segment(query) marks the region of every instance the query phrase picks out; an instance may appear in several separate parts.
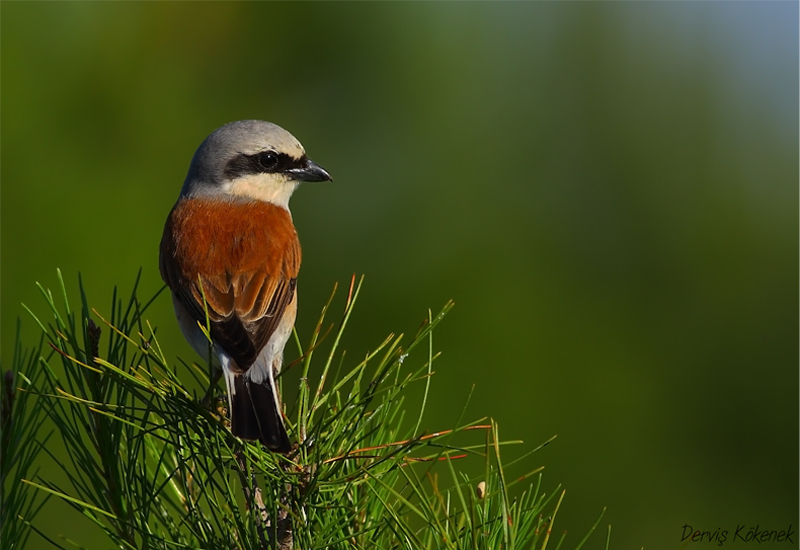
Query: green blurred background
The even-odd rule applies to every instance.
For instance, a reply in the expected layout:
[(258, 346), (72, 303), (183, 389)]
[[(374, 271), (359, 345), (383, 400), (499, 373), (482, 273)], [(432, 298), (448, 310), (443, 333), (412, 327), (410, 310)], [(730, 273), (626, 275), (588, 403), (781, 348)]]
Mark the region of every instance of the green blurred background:
[[(80, 270), (94, 306), (106, 312), (114, 285), (127, 291), (143, 266), (142, 297), (161, 287), (156, 256), (161, 231), (197, 145), (215, 128), (234, 119), (261, 118), (281, 124), (300, 139), (312, 158), (334, 174), (335, 184), (302, 186), (292, 199), (293, 213), (304, 248), (298, 330), (306, 339), (333, 284), (364, 272), (368, 278), (345, 345), (357, 357), (392, 331), (413, 333), (429, 307), (436, 310), (452, 297), (457, 305), (435, 336), (439, 359), (425, 429), (448, 428), (475, 384), (468, 417), (494, 416), (504, 437), (525, 439), (527, 449), (558, 433), (557, 441), (528, 460), (525, 471), (544, 464), (546, 491), (561, 483), (568, 491), (555, 527), (568, 530), (567, 547), (574, 547), (605, 505), (614, 548), (678, 548), (684, 523), (706, 531), (746, 524), (781, 530), (798, 519), (798, 3), (1, 3), (2, 362), (9, 365), (17, 316), (23, 318), (23, 337), (32, 344), (37, 335), (20, 302), (46, 313), (34, 282), (54, 289), (59, 266), (73, 290)], [(64, 534), (90, 548), (103, 547), (72, 510), (53, 502), (38, 523), (50, 535)], [(177, 330), (169, 298), (163, 294), (149, 315), (171, 357), (195, 358)], [(602, 548), (603, 534), (596, 534), (587, 548)], [(30, 547), (46, 546), (34, 534)]]

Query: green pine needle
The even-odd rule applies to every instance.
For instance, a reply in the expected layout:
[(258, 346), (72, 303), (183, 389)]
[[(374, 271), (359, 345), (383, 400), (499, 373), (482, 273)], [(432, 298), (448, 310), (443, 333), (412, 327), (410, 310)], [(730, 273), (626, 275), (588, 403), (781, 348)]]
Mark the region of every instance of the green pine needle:
[[(463, 422), (464, 410), (455, 426), (433, 433), (420, 432), (433, 378), (433, 331), (454, 304), (448, 302), (436, 316), (431, 311), (415, 337), (405, 345), (403, 336), (390, 336), (359, 360), (349, 360), (340, 346), (364, 279), (352, 280), (340, 319), (325, 330), (336, 288), (304, 349), (295, 332), (301, 374), (296, 398), (285, 403), (288, 430), (298, 445), (287, 457), (231, 436), (221, 388), (212, 388), (211, 399), (198, 398), (197, 384), (208, 385), (212, 365), (170, 364), (149, 322), (143, 317), (156, 296), (142, 303), (137, 296), (139, 275), (126, 302), (115, 291), (108, 316), (91, 309), (81, 281), (81, 311), (70, 308), (63, 278), (58, 272), (60, 307), (49, 290), (39, 287), (49, 308), (50, 322), (33, 316), (43, 335), (39, 347), (23, 352), (18, 340), (13, 362), (21, 388), (3, 400), (3, 459), (2, 550), (21, 548), (32, 530), (57, 547), (33, 518), (47, 496), (59, 497), (87, 518), (118, 548), (199, 549), (484, 549), (547, 548), (556, 514), (565, 493), (542, 494), (540, 467), (508, 484), (505, 470), (522, 462), (522, 458), (503, 466), (497, 426), (494, 421)], [(45, 438), (36, 431), (46, 413), (68, 452), (58, 461), (44, 446)], [(33, 468), (40, 451), (61, 467), (70, 485), (59, 488)], [(481, 478), (469, 478), (458, 469), (478, 460), (485, 464)], [(406, 395), (422, 390), (422, 403), (416, 415), (405, 409)], [(531, 476), (535, 483), (514, 496), (508, 489)]]

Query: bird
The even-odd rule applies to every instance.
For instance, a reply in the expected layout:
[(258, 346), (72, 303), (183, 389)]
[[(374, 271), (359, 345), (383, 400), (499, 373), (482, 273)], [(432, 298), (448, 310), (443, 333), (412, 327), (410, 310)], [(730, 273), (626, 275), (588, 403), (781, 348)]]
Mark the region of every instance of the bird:
[(240, 439), (259, 440), (268, 450), (287, 455), (292, 448), (283, 419), (281, 400), (275, 378), (282, 366), (284, 348), (292, 332), (297, 312), (297, 279), (301, 261), (301, 248), (289, 208), (289, 199), (300, 183), (332, 181), (330, 173), (307, 157), (304, 148), (294, 136), (276, 124), (259, 120), (244, 120), (229, 123), (212, 132), (200, 145), (192, 159), (177, 201), (167, 217), (159, 249), (159, 269), (162, 278), (171, 291), (174, 310), (182, 333), (193, 349), (202, 357), (208, 356), (209, 341), (201, 328), (208, 322), (210, 338), (226, 384), (231, 433)]

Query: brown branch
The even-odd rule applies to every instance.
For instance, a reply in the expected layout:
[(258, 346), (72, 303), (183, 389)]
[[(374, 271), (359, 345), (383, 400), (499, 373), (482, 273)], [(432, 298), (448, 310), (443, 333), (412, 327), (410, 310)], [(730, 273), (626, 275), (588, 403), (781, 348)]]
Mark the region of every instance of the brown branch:
[[(349, 456), (356, 453), (360, 453), (388, 448), (389, 447), (405, 445), (415, 441), (423, 441), (449, 434), (456, 430), (451, 429), (422, 436), (402, 441), (364, 448), (352, 451), (345, 455), (342, 455), (328, 459), (323, 462), (325, 464), (345, 459), (358, 458), (359, 457)], [(478, 429), (490, 429), (492, 425), (477, 425), (463, 428), (463, 431)], [(421, 461), (426, 459), (417, 459)], [(457, 458), (461, 457), (453, 457)]]

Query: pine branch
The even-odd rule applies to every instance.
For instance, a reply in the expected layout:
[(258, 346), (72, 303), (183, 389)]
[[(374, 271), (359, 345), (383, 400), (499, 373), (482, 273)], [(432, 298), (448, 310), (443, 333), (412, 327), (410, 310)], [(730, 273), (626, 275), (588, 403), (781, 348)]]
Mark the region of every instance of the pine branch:
[(40, 380), (42, 371), (38, 367), (39, 358), (42, 353), (43, 338), (35, 348), (23, 351), (20, 341), (21, 326), (18, 320), (16, 337), (11, 369), (6, 371), (0, 368), (0, 452), (0, 550), (14, 550), (23, 548), (30, 534), (30, 523), (48, 498), (29, 490), (22, 480), (37, 475), (37, 461), (40, 449), (47, 441), (49, 434), (42, 434), (38, 432), (42, 421), (42, 412), (30, 391)]
[[(47, 326), (34, 316), (54, 354), (36, 353), (39, 376), (32, 385), (68, 451), (67, 459), (58, 461), (70, 484), (61, 488), (44, 477), (27, 476), (25, 484), (61, 498), (102, 530), (113, 545), (123, 548), (277, 549), (352, 548), (356, 549), (425, 548), (481, 549), (547, 547), (563, 492), (541, 493), (541, 467), (526, 475), (509, 477), (501, 460), (501, 441), (494, 421), (464, 422), (462, 417), (454, 427), (427, 434), (420, 431), (433, 371), (433, 331), (453, 305), (448, 302), (438, 315), (429, 314), (417, 334), (403, 347), (403, 336), (391, 335), (360, 361), (348, 361), (340, 345), (363, 282), (352, 280), (342, 315), (331, 329), (325, 329), (333, 298), (326, 305), (304, 353), (299, 342), (301, 375), (296, 398), (288, 401), (287, 427), (298, 444), (288, 457), (269, 453), (256, 442), (241, 441), (230, 434), (221, 388), (209, 381), (210, 365), (171, 366), (144, 314), (155, 297), (142, 304), (137, 297), (137, 283), (125, 302), (115, 292), (108, 316), (90, 308), (81, 285), (81, 312), (72, 312), (60, 274), (62, 304), (58, 307), (51, 292), (41, 289), (54, 320)], [(423, 385), (422, 406), (415, 418), (406, 420), (405, 396)], [(482, 475), (472, 478), (458, 471), (459, 463), (484, 465)], [(535, 483), (512, 497), (511, 487), (530, 476)], [(195, 377), (203, 387), (191, 387)], [(312, 359), (324, 353), (321, 363)]]

